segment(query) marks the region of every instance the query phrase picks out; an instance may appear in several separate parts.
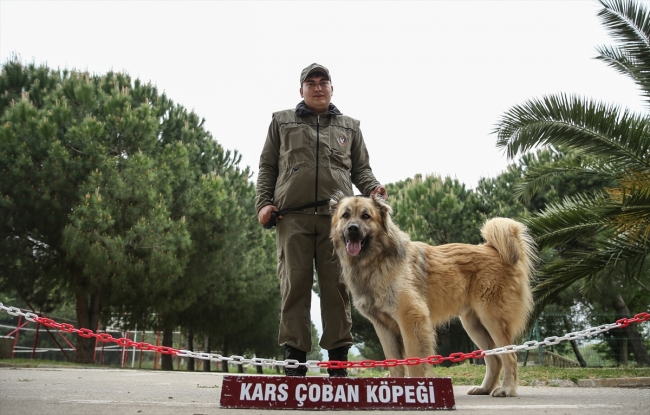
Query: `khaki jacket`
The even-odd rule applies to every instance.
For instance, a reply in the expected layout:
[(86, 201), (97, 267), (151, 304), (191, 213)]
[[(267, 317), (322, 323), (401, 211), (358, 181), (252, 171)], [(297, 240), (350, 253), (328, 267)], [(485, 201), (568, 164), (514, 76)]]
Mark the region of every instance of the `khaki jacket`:
[[(274, 113), (260, 159), (256, 190), (256, 208), (258, 212), (262, 207), (271, 204), (281, 209), (298, 207), (320, 200), (329, 199), (336, 190), (340, 190), (347, 196), (353, 196), (352, 183), (366, 196), (379, 184), (374, 176), (370, 167), (368, 154), (359, 125), (359, 121), (344, 115), (331, 103), (327, 114), (318, 116), (307, 109), (303, 101), (293, 110), (286, 110)], [(328, 205), (317, 208), (312, 208), (303, 213), (329, 214)]]

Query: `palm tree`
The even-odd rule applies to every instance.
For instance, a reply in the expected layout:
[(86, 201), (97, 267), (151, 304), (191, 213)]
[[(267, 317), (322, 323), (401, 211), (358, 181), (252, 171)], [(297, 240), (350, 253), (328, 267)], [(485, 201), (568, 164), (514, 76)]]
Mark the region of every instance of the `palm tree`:
[[(575, 283), (585, 287), (623, 277), (645, 289), (649, 288), (646, 261), (650, 247), (650, 118), (648, 113), (637, 114), (616, 105), (606, 104), (575, 96), (558, 94), (528, 101), (509, 110), (500, 120), (496, 129), (498, 147), (505, 149), (510, 158), (537, 147), (547, 146), (567, 156), (545, 166), (529, 170), (517, 190), (520, 196), (529, 197), (554, 178), (574, 174), (608, 184), (598, 189), (568, 197), (525, 220), (542, 249), (557, 248), (555, 259), (541, 267), (535, 289), (537, 313), (559, 293)], [(597, 15), (618, 46), (602, 46), (598, 48), (598, 59), (631, 78), (639, 87), (646, 105), (650, 105), (650, 16), (646, 7), (631, 0), (600, 0), (603, 7)], [(623, 314), (627, 308), (618, 293), (613, 293), (612, 306)], [(646, 351), (645, 364), (650, 364)]]

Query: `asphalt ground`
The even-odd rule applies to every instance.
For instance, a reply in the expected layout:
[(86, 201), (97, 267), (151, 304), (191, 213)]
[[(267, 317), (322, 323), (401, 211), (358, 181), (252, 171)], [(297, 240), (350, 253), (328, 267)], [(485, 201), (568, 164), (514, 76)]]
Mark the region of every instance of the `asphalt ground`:
[[(315, 411), (242, 409), (225, 409), (220, 407), (221, 387), (224, 375), (220, 373), (192, 372), (171, 372), (116, 369), (36, 368), (10, 368), (0, 368), (0, 415), (17, 415), (134, 414), (215, 415), (236, 414), (243, 415), (292, 414)], [(453, 386), (456, 409), (450, 412), (461, 414), (573, 414), (596, 415), (650, 414), (650, 378), (632, 380), (611, 381), (607, 383), (591, 382), (590, 386), (606, 385), (626, 385), (635, 387), (549, 387), (519, 387), (519, 397), (509, 398), (495, 398), (488, 396), (469, 396), (465, 393), (471, 386)], [(320, 410), (318, 413), (349, 414), (355, 409), (334, 411)], [(405, 413), (419, 413), (423, 411), (394, 411)]]

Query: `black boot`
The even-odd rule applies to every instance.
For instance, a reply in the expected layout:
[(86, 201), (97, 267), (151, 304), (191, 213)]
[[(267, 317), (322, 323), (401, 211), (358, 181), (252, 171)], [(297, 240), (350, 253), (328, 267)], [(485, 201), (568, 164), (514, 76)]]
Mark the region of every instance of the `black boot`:
[[(328, 351), (328, 357), (330, 361), (342, 361), (348, 362), (348, 354), (349, 346), (343, 346)], [(348, 376), (346, 368), (328, 368), (327, 370), (330, 377), (346, 377)]]
[[(306, 362), (306, 357), (307, 353), (301, 350), (291, 346), (287, 344), (285, 347), (285, 360), (288, 359), (296, 360), (302, 363)], [(286, 376), (306, 376), (307, 370), (307, 366), (298, 366), (300, 367), (292, 368), (284, 367), (284, 371)]]

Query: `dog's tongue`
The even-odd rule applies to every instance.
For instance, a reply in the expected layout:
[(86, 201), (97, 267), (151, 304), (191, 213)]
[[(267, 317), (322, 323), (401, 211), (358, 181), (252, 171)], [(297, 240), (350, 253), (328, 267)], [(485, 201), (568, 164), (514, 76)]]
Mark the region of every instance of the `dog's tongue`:
[(354, 256), (358, 255), (361, 249), (361, 241), (359, 240), (351, 240), (346, 243), (346, 247), (347, 251), (350, 255)]

